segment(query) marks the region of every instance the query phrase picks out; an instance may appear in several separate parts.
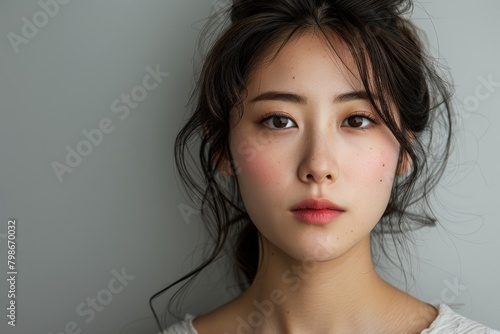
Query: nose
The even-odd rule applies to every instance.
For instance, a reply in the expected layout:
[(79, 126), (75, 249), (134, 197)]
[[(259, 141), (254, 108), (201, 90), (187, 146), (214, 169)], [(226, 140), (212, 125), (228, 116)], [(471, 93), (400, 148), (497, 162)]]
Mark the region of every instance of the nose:
[(316, 130), (315, 133), (305, 138), (304, 145), (302, 149), (303, 155), (302, 153), (298, 171), (298, 176), (301, 181), (305, 183), (317, 183), (334, 182), (338, 176), (338, 169), (336, 149), (336, 141), (331, 132), (328, 132), (329, 128), (324, 130)]

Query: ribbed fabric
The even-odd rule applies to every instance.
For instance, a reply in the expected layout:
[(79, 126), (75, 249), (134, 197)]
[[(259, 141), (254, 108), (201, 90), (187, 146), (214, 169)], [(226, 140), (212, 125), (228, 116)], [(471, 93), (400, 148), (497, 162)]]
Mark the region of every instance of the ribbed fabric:
[[(435, 307), (439, 310), (438, 316), (428, 328), (421, 332), (421, 334), (500, 334), (500, 331), (494, 330), (472, 320), (456, 313), (449, 307), (445, 304), (440, 304)], [(171, 326), (162, 333), (164, 334), (198, 334), (192, 324), (192, 322), (195, 317), (189, 314), (186, 314), (185, 319), (182, 321)]]
[(190, 314), (186, 314), (184, 320), (171, 326), (165, 330), (164, 330), (163, 334), (198, 334), (198, 333), (194, 327), (193, 328), (192, 322), (195, 317), (194, 316)]
[(453, 334), (500, 334), (500, 331), (494, 330), (472, 320), (456, 313), (449, 307), (445, 304), (439, 304), (438, 309), (439, 309), (439, 313), (437, 317), (429, 327), (421, 332), (421, 334), (436, 334), (440, 333)]

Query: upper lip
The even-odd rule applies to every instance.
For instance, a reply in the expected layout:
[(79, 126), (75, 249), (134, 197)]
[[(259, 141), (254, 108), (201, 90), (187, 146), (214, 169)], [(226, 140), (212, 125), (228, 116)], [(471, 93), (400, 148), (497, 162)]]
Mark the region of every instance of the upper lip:
[(310, 198), (300, 202), (293, 206), (292, 205), (291, 211), (307, 209), (327, 209), (339, 211), (345, 211), (343, 208), (337, 205), (326, 199), (320, 199)]

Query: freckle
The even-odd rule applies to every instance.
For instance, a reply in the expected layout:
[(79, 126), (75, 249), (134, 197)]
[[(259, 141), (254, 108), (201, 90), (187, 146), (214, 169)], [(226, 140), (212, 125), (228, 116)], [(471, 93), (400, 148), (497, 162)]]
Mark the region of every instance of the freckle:
[(385, 164), (383, 164), (383, 167), (385, 167)]
[(373, 147), (370, 147), (370, 150), (373, 150)]
[(353, 233), (353, 230), (351, 230), (351, 233)]
[(380, 179), (380, 182), (382, 182), (382, 179)]

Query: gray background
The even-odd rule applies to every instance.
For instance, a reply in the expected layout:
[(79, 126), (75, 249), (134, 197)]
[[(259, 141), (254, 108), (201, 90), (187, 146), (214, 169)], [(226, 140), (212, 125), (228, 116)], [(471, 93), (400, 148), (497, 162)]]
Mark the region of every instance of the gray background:
[[(212, 2), (208, 0), (72, 1), (59, 7), (45, 23), (39, 1), (3, 0), (0, 6), (0, 304), (0, 333), (61, 333), (73, 322), (85, 333), (150, 333), (156, 332), (147, 302), (150, 296), (189, 270), (202, 253), (203, 232), (195, 214), (184, 219), (179, 208), (191, 206), (180, 190), (173, 163), (173, 140), (188, 112), (185, 106), (194, 83), (194, 66), (197, 62), (196, 39), (206, 17), (225, 1)], [(491, 327), (500, 329), (500, 258), (500, 225), (498, 219), (500, 184), (498, 176), (500, 86), (484, 87), (483, 80), (500, 82), (499, 1), (434, 0), (418, 4), (414, 14), (415, 21), (426, 30), (435, 55), (451, 69), (457, 89), (456, 94), (459, 117), (455, 152), (437, 195), (439, 227), (417, 233), (416, 245), (419, 259), (413, 261), (412, 271), (418, 283), (411, 288), (412, 293), (429, 302), (444, 302), (458, 306), (457, 311)], [(6, 308), (7, 303), (6, 221), (13, 217), (18, 220), (17, 241), (17, 327), (7, 326)], [(98, 128), (101, 121), (108, 118), (114, 127), (70, 173), (64, 173), (61, 183), (51, 166), (54, 161), (65, 163), (67, 145), (73, 149), (86, 138), (81, 132)], [(210, 310), (230, 297), (221, 284), (212, 289), (211, 282), (218, 281), (218, 270), (212, 270), (205, 275), (185, 305), (186, 311), (196, 314)], [(123, 94), (140, 93), (143, 78), (158, 65), (161, 71), (170, 73), (126, 116), (112, 111), (113, 102)], [(40, 29), (15, 50), (8, 37), (10, 32), (22, 36), (23, 17), (30, 21), (39, 20)], [(106, 303), (93, 319), (77, 312), (78, 306), (98, 296)], [(118, 293), (119, 284), (113, 281), (113, 270), (132, 276)], [(402, 277), (396, 273), (391, 278), (394, 284), (405, 286)], [(162, 310), (166, 297), (158, 300), (157, 309)], [(110, 293), (109, 282), (114, 282), (115, 292)]]

